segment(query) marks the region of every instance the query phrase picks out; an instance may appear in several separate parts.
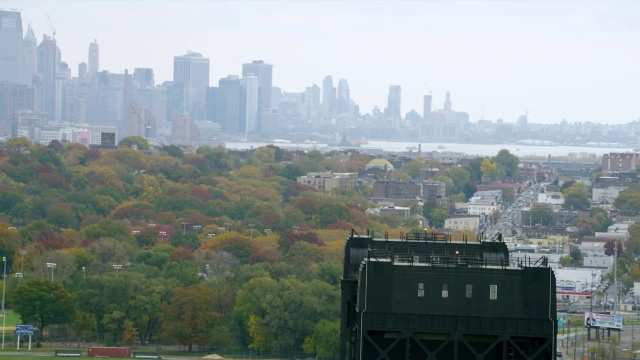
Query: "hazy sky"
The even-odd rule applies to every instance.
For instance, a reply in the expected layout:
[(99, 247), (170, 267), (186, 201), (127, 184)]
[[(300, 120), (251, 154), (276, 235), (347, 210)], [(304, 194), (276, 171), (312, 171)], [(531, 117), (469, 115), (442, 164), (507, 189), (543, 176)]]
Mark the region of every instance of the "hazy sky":
[(402, 85), (402, 114), (414, 108), (422, 115), (422, 97), (429, 92), (434, 96), (434, 107), (441, 108), (446, 91), (450, 90), (454, 110), (470, 112), (470, 120), (502, 118), (513, 123), (521, 113), (529, 111), (530, 123), (557, 123), (561, 120), (624, 123), (640, 118), (640, 1), (338, 1), (143, 1), (113, 0), (57, 1), (0, 0), (0, 8), (22, 9), (23, 26), (31, 24), (40, 43), (43, 33), (52, 33), (47, 14), (51, 17), (63, 58), (77, 75), (77, 63), (87, 60), (89, 43), (96, 37), (100, 46), (100, 68), (119, 73), (135, 67), (152, 67), (158, 83), (172, 78), (173, 57), (192, 49), (211, 59), (211, 86), (217, 86), (218, 79), (229, 74), (241, 74), (241, 64), (258, 58), (274, 65), (273, 83), (285, 91), (298, 92), (315, 83), (320, 86), (324, 75), (333, 75), (335, 86), (340, 78), (348, 79), (352, 97), (367, 114), (375, 105), (385, 109), (389, 85)]

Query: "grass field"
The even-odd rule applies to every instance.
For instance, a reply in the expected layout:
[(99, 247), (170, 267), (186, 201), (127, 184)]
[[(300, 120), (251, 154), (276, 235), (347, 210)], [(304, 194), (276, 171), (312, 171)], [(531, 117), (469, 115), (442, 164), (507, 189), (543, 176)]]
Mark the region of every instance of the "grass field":
[[(6, 318), (5, 319), (6, 327), (11, 328), (15, 328), (16, 323), (20, 323), (18, 317), (19, 316), (12, 311), (13, 310), (5, 309)], [(0, 319), (0, 329), (2, 326), (2, 319)]]

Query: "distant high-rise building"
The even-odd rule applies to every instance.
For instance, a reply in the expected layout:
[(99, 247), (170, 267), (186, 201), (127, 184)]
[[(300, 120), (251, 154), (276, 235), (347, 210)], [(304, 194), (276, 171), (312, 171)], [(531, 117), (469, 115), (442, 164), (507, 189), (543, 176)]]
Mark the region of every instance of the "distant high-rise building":
[(448, 114), (452, 112), (452, 105), (450, 97), (450, 92), (448, 91), (447, 90), (443, 110), (446, 113), (444, 114)]
[(155, 88), (155, 82), (154, 73), (153, 69), (149, 68), (134, 68), (133, 79), (134, 83), (134, 87), (139, 88)]
[(80, 83), (84, 83), (88, 82), (88, 68), (87, 63), (83, 62), (82, 62), (78, 64), (78, 79)]
[(346, 79), (339, 79), (338, 89), (337, 110), (337, 114), (345, 114), (349, 113), (350, 107), (350, 92), (348, 82)]
[(270, 113), (272, 108), (271, 94), (272, 88), (273, 65), (268, 64), (261, 60), (255, 60), (250, 63), (243, 64), (242, 69), (242, 74), (243, 78), (248, 74), (254, 74), (258, 80), (258, 118), (257, 131), (260, 131), (260, 124), (263, 113)]
[(198, 129), (195, 123), (192, 118), (186, 115), (175, 117), (172, 121), (172, 131), (171, 133), (172, 143), (177, 144), (187, 144), (193, 141), (198, 140)]
[(170, 130), (168, 118), (168, 88), (163, 85), (157, 85), (151, 92), (152, 103), (150, 109), (151, 114), (154, 121), (154, 125), (151, 136), (154, 137), (159, 136), (159, 131), (164, 128), (164, 134), (168, 135)]
[(42, 109), (36, 109), (40, 111), (46, 112), (50, 120), (56, 120), (57, 110), (57, 106), (60, 102), (59, 82), (58, 75), (60, 67), (61, 52), (57, 45), (55, 38), (43, 34), (43, 40), (37, 48), (38, 60), (38, 72), (42, 78)]
[(209, 87), (209, 75), (210, 67), (209, 58), (203, 57), (201, 53), (190, 52), (185, 55), (174, 57), (174, 73), (173, 78), (174, 86), (182, 88), (184, 97), (183, 101), (185, 113), (189, 114), (195, 120), (201, 120), (205, 118), (206, 89)]
[(34, 75), (37, 73), (37, 40), (31, 26), (29, 26), (23, 40), (22, 67), (22, 74), (23, 78), (22, 83), (28, 85), (32, 84)]
[(387, 116), (392, 119), (396, 120), (400, 120), (402, 118), (401, 111), (401, 86), (397, 85), (392, 85), (389, 89), (387, 109)]
[(321, 91), (320, 87), (315, 84), (306, 88), (304, 93), (303, 106), (303, 116), (308, 119), (312, 119), (316, 116), (320, 109), (320, 101)]
[(88, 70), (89, 78), (96, 76), (100, 72), (99, 61), (99, 46), (96, 39), (94, 39), (94, 42), (90, 44), (88, 54)]
[(258, 77), (251, 73), (244, 75), (242, 81), (242, 116), (243, 124), (240, 126), (244, 128), (244, 133), (252, 133), (257, 132), (258, 118), (258, 113), (259, 81)]
[(241, 126), (240, 111), (241, 103), (241, 81), (239, 77), (235, 75), (230, 75), (219, 80), (218, 91), (218, 108), (217, 112), (222, 130), (228, 133), (235, 133), (244, 132), (244, 130)]
[(424, 122), (428, 122), (430, 121), (430, 117), (432, 110), (432, 96), (430, 95), (425, 95), (424, 98), (423, 117)]
[(325, 115), (330, 116), (334, 113), (335, 108), (336, 94), (336, 90), (333, 84), (332, 76), (328, 75), (323, 79), (322, 88), (322, 105)]
[(19, 84), (23, 84), (23, 61), (22, 57), (23, 51), (23, 33), (21, 17), (20, 13), (15, 11), (8, 11), (0, 10), (0, 82), (3, 81)]
[(6, 82), (0, 82), (0, 136), (7, 137), (12, 135), (12, 128), (11, 126), (15, 113), (22, 110), (31, 111), (34, 109), (34, 91), (32, 87), (25, 85), (13, 84)]
[(206, 119), (219, 123), (218, 118), (217, 112), (218, 102), (218, 87), (208, 87), (206, 93)]
[(147, 106), (135, 102), (130, 105), (128, 109), (125, 130), (125, 136), (139, 136), (147, 138), (151, 137), (151, 131), (153, 127), (151, 115)]

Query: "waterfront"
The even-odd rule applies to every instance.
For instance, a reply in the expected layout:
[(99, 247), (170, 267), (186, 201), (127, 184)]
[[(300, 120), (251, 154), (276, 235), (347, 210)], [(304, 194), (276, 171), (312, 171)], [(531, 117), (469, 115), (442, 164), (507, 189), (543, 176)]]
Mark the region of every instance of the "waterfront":
[[(442, 152), (449, 151), (481, 156), (495, 156), (501, 149), (506, 149), (518, 157), (546, 157), (550, 155), (554, 157), (563, 157), (568, 156), (580, 159), (599, 161), (602, 155), (613, 152), (633, 152), (633, 147), (598, 147), (576, 146), (538, 146), (514, 144), (473, 144), (451, 143), (428, 143), (406, 142), (376, 141), (370, 141), (367, 145), (362, 145), (361, 150), (379, 150), (387, 152), (404, 152), (411, 151), (416, 152), (420, 146), (422, 152), (430, 152), (435, 151)], [(245, 150), (273, 144), (282, 148), (310, 150), (316, 149), (322, 151), (333, 149), (330, 145), (317, 143), (279, 143), (257, 142), (226, 142), (225, 147), (229, 149)]]

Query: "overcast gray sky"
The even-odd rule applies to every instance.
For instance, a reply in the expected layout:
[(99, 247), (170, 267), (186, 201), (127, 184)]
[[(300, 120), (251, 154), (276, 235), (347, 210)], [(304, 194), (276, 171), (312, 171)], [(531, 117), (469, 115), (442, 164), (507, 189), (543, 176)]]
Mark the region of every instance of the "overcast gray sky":
[(63, 58), (77, 75), (77, 63), (87, 60), (88, 47), (95, 37), (100, 45), (100, 68), (116, 72), (141, 66), (154, 68), (157, 83), (172, 78), (173, 57), (191, 50), (200, 52), (211, 60), (211, 86), (217, 86), (218, 79), (229, 74), (241, 74), (241, 64), (258, 58), (274, 65), (274, 84), (286, 91), (297, 92), (314, 83), (320, 86), (324, 75), (348, 79), (352, 97), (367, 114), (376, 105), (384, 109), (389, 85), (402, 85), (402, 113), (415, 109), (422, 115), (422, 96), (432, 92), (435, 107), (441, 108), (446, 91), (450, 90), (454, 110), (469, 112), (471, 120), (504, 118), (506, 122), (514, 122), (520, 114), (529, 111), (530, 123), (556, 123), (564, 119), (573, 122), (625, 123), (640, 118), (640, 1), (300, 1), (137, 1), (115, 0), (56, 1), (0, 0), (0, 8), (21, 8), (24, 28), (31, 23), (40, 42), (44, 33), (50, 34), (49, 14)]

